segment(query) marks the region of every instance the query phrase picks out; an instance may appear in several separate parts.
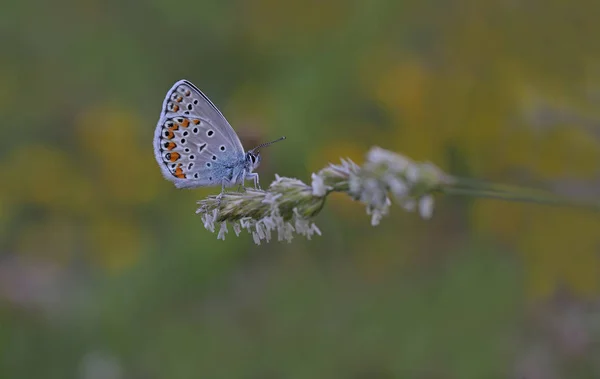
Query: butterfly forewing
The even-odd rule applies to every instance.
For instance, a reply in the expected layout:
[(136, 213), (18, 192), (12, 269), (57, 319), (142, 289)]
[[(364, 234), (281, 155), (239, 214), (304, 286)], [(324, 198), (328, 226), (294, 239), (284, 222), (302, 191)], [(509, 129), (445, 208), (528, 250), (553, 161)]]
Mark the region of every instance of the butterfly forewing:
[(235, 132), (221, 113), (205, 95), (188, 81), (182, 80), (176, 83), (168, 92), (163, 103), (163, 109), (155, 132), (154, 145), (155, 155), (164, 176), (175, 183), (177, 187), (194, 187), (220, 184), (231, 175), (231, 167), (244, 160), (244, 151), (240, 141)]

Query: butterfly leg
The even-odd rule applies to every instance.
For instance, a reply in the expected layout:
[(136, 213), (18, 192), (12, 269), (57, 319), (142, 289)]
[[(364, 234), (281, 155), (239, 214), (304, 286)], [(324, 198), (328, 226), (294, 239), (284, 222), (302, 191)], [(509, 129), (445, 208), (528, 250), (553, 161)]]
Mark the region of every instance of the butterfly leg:
[(248, 179), (253, 179), (254, 183), (255, 189), (261, 189), (259, 182), (259, 175), (256, 173), (251, 173), (246, 175)]
[(228, 179), (223, 179), (222, 182), (222, 190), (220, 194), (219, 195), (218, 194), (216, 198), (218, 201), (219, 206), (220, 204), (221, 198), (222, 198), (225, 192), (226, 185), (227, 186), (232, 182)]
[(244, 190), (246, 189), (245, 184), (246, 170), (242, 170), (241, 175), (238, 177), (242, 179), (239, 179), (239, 184), (237, 189), (238, 193), (239, 191), (240, 193), (243, 188)]

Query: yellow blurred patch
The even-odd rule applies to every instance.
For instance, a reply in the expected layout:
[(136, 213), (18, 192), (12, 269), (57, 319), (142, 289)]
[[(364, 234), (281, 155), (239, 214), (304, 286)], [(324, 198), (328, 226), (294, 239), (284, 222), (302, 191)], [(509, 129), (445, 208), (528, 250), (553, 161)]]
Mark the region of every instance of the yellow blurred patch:
[(99, 266), (111, 271), (117, 271), (129, 267), (135, 263), (139, 256), (141, 251), (141, 236), (140, 231), (133, 221), (125, 217), (114, 214), (110, 214), (102, 217), (97, 217), (92, 221), (87, 230), (87, 235), (90, 248), (91, 249), (90, 260)]
[(565, 286), (580, 296), (591, 296), (598, 293), (600, 289), (600, 264), (597, 249), (600, 244), (600, 219), (594, 214), (578, 210), (549, 208), (536, 206), (532, 206), (527, 215), (527, 221), (518, 239), (519, 250), (524, 254), (530, 279), (531, 292), (536, 295), (544, 296), (561, 286)]
[(490, 234), (504, 243), (513, 243), (521, 231), (523, 226), (523, 215), (524, 209), (527, 205), (496, 200), (486, 199), (479, 199), (474, 202), (470, 210), (470, 224), (473, 231), (480, 234)]
[(425, 99), (430, 82), (429, 74), (418, 60), (408, 58), (390, 68), (382, 73), (376, 84), (375, 91), (375, 99), (385, 106), (387, 110), (397, 118), (406, 120), (407, 124), (412, 125), (419, 125), (423, 124), (426, 109), (425, 104)]
[(7, 199), (16, 204), (23, 202), (32, 203), (54, 209), (72, 209), (72, 202), (78, 199), (78, 195), (71, 186), (71, 182), (76, 182), (80, 174), (74, 157), (64, 151), (41, 145), (31, 145), (19, 147), (11, 153), (2, 170), (11, 180), (7, 180), (3, 185)]
[(537, 163), (536, 167), (539, 174), (546, 178), (552, 179), (564, 175), (568, 175), (589, 176), (597, 173), (600, 159), (600, 141), (581, 128), (574, 126), (566, 126), (558, 127), (549, 130), (540, 135), (535, 148), (533, 148), (535, 153), (533, 157)]
[[(451, 130), (446, 123), (438, 123), (435, 115), (438, 110), (433, 90), (435, 84), (439, 85), (438, 80), (423, 64), (418, 57), (410, 56), (402, 56), (401, 58), (395, 57), (394, 64), (379, 69), (380, 74), (376, 77), (370, 71), (362, 69), (362, 79), (370, 90), (375, 101), (381, 104), (391, 116), (393, 129), (392, 135), (382, 136), (387, 142), (385, 147), (398, 150), (416, 160), (430, 161), (443, 168), (445, 161), (445, 145), (449, 143)], [(385, 51), (376, 50), (375, 54), (386, 56)], [(371, 80), (372, 84), (367, 83), (367, 79)]]
[(594, 297), (600, 290), (600, 259), (597, 250), (600, 245), (600, 220), (596, 215), (585, 211), (536, 205), (486, 200), (477, 200), (471, 211), (471, 222), (473, 230), (478, 233), (490, 234), (507, 244), (514, 244), (523, 257), (525, 267), (527, 290), (531, 297), (550, 297), (558, 288), (565, 287), (581, 297)]
[[(10, 208), (8, 204), (8, 199), (6, 195), (0, 187), (0, 239), (4, 239), (7, 232), (6, 227), (11, 219), (11, 212)], [(2, 175), (2, 171), (0, 169), (0, 175)]]
[[(426, 161), (431, 162), (443, 170), (446, 166), (446, 152), (445, 145), (448, 141), (445, 134), (439, 132), (433, 128), (426, 125), (412, 126), (401, 128), (397, 128), (389, 139), (392, 145), (391, 149), (401, 153), (416, 161)], [(397, 147), (394, 150), (393, 146)]]
[[(155, 125), (149, 125), (145, 128), (140, 127), (140, 118), (132, 112), (125, 110), (108, 106), (98, 106), (89, 109), (82, 113), (76, 123), (77, 138), (81, 145), (83, 156), (91, 169), (89, 175), (97, 179), (98, 189), (110, 200), (131, 204), (148, 202), (157, 195), (159, 181), (162, 179), (159, 168), (152, 154), (152, 141)], [(146, 130), (145, 136), (141, 135), (141, 130)]]

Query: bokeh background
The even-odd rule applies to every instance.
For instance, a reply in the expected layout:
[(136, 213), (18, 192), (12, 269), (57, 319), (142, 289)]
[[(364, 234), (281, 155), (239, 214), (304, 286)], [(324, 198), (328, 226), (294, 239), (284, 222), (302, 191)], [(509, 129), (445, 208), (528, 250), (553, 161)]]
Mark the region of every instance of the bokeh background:
[(217, 378), (478, 378), (600, 378), (600, 216), (591, 212), (487, 200), (439, 197), (433, 219), (426, 221), (397, 207), (374, 229), (362, 205), (334, 195), (316, 221), (324, 235), (308, 241), (299, 236), (291, 243), (254, 244), (247, 233), (218, 242), (195, 213), (196, 201), (220, 189), (177, 190), (162, 177), (152, 154), (152, 137), (165, 93), (178, 78), (191, 80), (215, 102), (239, 133), (246, 147), (285, 135), (289, 139), (265, 150), (259, 173), (264, 187), (278, 174), (308, 181), (311, 173), (346, 156), (360, 163), (369, 148), (376, 145), (429, 161), (454, 174), (547, 189), (578, 198), (599, 199), (600, 124), (600, 4), (596, 1), (476, 0), (286, 1), (264, 0), (178, 1), (8, 0), (0, 13), (0, 115), (0, 378), (92, 379)]

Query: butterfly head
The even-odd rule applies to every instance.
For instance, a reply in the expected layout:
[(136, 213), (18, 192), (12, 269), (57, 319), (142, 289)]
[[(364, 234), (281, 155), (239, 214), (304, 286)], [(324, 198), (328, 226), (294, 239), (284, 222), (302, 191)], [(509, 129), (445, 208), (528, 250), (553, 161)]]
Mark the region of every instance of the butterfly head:
[(264, 147), (266, 147), (274, 143), (285, 139), (286, 137), (283, 136), (276, 140), (270, 142), (264, 143), (247, 152), (246, 155), (246, 164), (254, 171), (259, 165), (261, 161), (261, 156), (259, 150)]
[(259, 165), (261, 161), (261, 156), (259, 151), (251, 150), (246, 153), (246, 162), (247, 166), (252, 170), (249, 171), (252, 171), (256, 169)]

